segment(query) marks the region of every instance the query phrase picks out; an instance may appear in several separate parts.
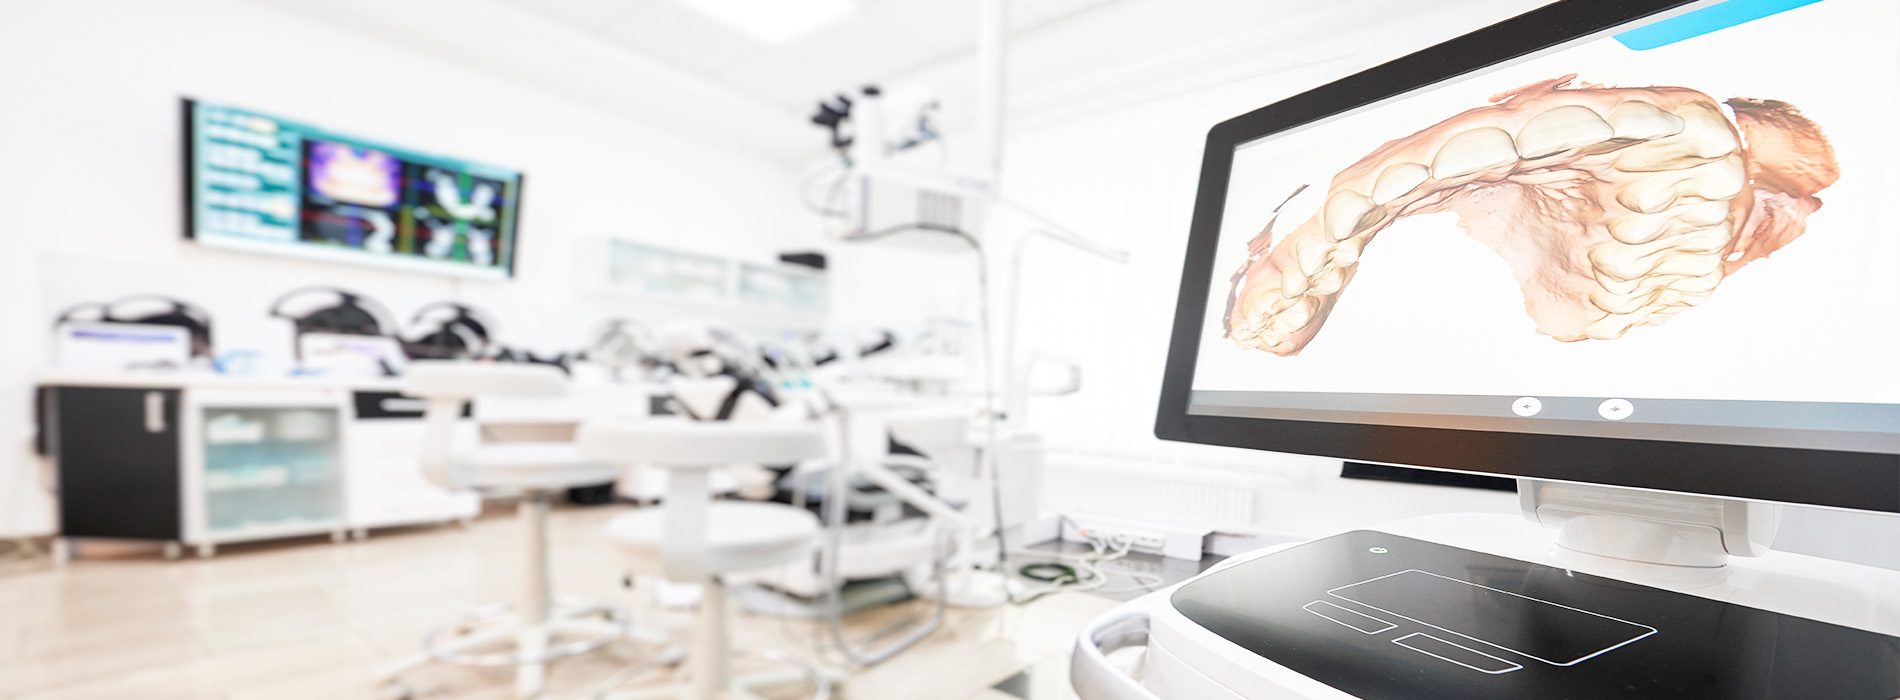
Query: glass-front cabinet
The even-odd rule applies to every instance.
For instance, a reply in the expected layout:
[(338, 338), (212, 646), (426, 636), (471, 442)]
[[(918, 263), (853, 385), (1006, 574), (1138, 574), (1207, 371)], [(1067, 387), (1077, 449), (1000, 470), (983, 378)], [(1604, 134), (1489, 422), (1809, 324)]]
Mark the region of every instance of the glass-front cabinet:
[(347, 530), (343, 449), (348, 412), (342, 392), (320, 391), (306, 392), (193, 392), (186, 401), (184, 461), (185, 541), (207, 557), (222, 543), (328, 533), (339, 540)]

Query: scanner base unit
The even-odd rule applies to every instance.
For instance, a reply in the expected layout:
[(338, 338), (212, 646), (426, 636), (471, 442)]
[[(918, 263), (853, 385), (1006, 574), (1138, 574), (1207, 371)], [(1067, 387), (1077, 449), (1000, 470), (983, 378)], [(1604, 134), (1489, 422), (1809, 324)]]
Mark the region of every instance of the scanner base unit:
[[(1585, 566), (1548, 546), (1548, 533), (1505, 516), (1437, 516), (1244, 555), (1178, 586), (1145, 597), (1098, 619), (1079, 641), (1074, 676), (1082, 700), (1257, 700), (1287, 698), (1406, 700), (1705, 698), (1900, 698), (1900, 573), (1779, 552), (1712, 571), (1672, 571), (1673, 566), (1630, 568), (1603, 576), (1618, 565)], [(1106, 642), (1133, 638), (1147, 647), (1135, 674), (1104, 673)], [(1484, 544), (1485, 551), (1445, 543), (1457, 530), (1473, 534), (1464, 544)]]

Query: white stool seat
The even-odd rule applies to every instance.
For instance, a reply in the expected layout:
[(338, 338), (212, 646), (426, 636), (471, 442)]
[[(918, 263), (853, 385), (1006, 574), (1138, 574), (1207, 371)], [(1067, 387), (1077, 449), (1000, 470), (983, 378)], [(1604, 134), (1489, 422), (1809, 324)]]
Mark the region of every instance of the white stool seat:
[[(798, 560), (811, 555), (820, 527), (818, 519), (808, 512), (773, 503), (717, 502), (709, 507), (709, 522), (701, 551), (706, 560), (706, 571), (716, 574), (765, 568)], [(644, 509), (615, 517), (605, 526), (605, 535), (629, 560), (630, 566), (642, 573), (664, 573), (661, 557), (661, 547), (664, 540), (664, 509)]]
[(598, 457), (613, 457), (632, 462), (656, 464), (668, 468), (712, 467), (737, 464), (793, 462), (823, 455), (826, 448), (822, 433), (811, 423), (751, 423), (690, 421), (682, 419), (604, 420), (584, 422), (574, 439), (585, 454)]
[(455, 453), (451, 457), (451, 469), (457, 479), (476, 489), (529, 489), (554, 490), (607, 483), (618, 479), (621, 469), (614, 464), (584, 459), (572, 442), (505, 442), (501, 443), (483, 443), (479, 448)]
[(418, 361), (409, 364), (404, 371), (404, 393), (414, 396), (458, 396), (557, 397), (565, 395), (567, 380), (562, 372), (547, 365), (467, 362), (461, 361)]

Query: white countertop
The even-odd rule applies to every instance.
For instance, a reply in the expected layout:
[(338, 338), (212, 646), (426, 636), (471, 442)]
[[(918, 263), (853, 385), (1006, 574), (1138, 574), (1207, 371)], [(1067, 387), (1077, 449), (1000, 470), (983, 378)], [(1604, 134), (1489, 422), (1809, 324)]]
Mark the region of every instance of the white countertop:
[(49, 370), (34, 375), (35, 383), (42, 386), (77, 386), (111, 388), (198, 388), (228, 390), (289, 390), (338, 389), (376, 391), (400, 391), (402, 384), (400, 378), (360, 378), (313, 376), (231, 376), (201, 371), (144, 372), (84, 372)]

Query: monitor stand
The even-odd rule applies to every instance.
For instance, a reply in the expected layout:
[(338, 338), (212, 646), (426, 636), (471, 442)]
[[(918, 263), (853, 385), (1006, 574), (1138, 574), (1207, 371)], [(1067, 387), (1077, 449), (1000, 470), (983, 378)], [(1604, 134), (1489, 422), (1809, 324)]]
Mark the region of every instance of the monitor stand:
[(1709, 575), (1720, 577), (1732, 557), (1760, 557), (1768, 552), (1779, 523), (1781, 507), (1774, 504), (1621, 488), (1524, 479), (1518, 481), (1520, 508), (1526, 520), (1555, 531), (1556, 557), (1601, 570), (1643, 570), (1658, 566), (1708, 570)]

